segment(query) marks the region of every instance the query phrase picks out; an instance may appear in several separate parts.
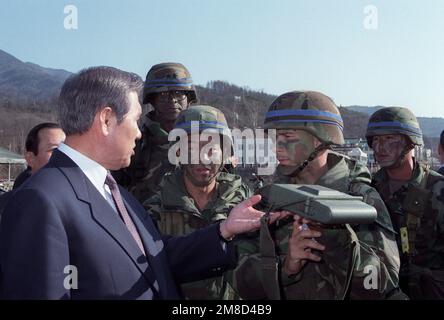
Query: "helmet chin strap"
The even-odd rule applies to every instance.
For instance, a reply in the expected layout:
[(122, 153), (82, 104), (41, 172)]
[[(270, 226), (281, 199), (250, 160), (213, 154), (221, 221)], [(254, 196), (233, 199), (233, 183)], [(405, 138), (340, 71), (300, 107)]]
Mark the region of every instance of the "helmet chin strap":
[(401, 166), (403, 163), (407, 154), (414, 148), (414, 144), (410, 143), (405, 145), (401, 153), (398, 157), (394, 162), (393, 164), (383, 167), (386, 169), (393, 169)]
[(282, 174), (289, 177), (295, 177), (299, 175), (309, 164), (310, 162), (314, 160), (321, 151), (325, 150), (330, 148), (330, 145), (323, 142), (312, 151), (306, 160), (305, 160), (299, 164), (294, 166), (285, 166), (288, 168), (283, 168), (283, 166), (278, 166), (277, 170)]

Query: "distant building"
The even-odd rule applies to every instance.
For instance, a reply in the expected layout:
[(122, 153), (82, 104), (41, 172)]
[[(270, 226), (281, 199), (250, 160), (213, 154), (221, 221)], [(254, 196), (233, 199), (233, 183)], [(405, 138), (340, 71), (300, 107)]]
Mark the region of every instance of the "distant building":
[(432, 151), (431, 149), (426, 148), (423, 146), (416, 146), (415, 149), (415, 159), (419, 162), (433, 166)]
[(368, 164), (368, 155), (358, 147), (354, 148), (350, 151), (349, 151), (347, 155), (351, 158), (354, 159), (363, 164), (366, 165)]
[(8, 190), (10, 185), (12, 188), (12, 183), (18, 173), (22, 171), (26, 166), (26, 160), (20, 155), (12, 152), (6, 149), (0, 147), (0, 182), (2, 185), (2, 187), (7, 187)]
[(365, 165), (369, 168), (370, 172), (376, 172), (379, 168), (375, 161), (374, 156), (373, 150), (369, 148), (366, 139), (358, 138), (349, 138), (345, 140), (345, 144), (340, 146), (333, 147), (333, 150), (340, 153), (348, 156), (351, 158), (355, 159)]
[(234, 152), (238, 161), (238, 165), (244, 167), (262, 167), (270, 165), (277, 166), (277, 160), (276, 155), (272, 147), (272, 142), (270, 139), (262, 138), (244, 137), (240, 139), (234, 139)]

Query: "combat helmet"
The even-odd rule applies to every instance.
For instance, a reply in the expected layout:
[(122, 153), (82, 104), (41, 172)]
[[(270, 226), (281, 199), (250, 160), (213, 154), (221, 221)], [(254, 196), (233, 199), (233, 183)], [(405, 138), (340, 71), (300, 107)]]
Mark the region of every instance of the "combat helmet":
[[(223, 149), (224, 159), (226, 160), (234, 151), (232, 136), (226, 119), (223, 113), (218, 109), (214, 107), (206, 105), (196, 105), (190, 107), (179, 114), (174, 126), (174, 129), (183, 129), (187, 134), (191, 134), (194, 126), (198, 124), (199, 132), (205, 131), (207, 133), (219, 133), (223, 138)], [(231, 150), (231, 153), (228, 151)]]
[(267, 129), (294, 129), (306, 131), (313, 135), (326, 145), (339, 145), (344, 144), (343, 129), (343, 121), (339, 111), (333, 100), (327, 96), (319, 92), (311, 91), (293, 91), (282, 94), (272, 102), (265, 117), (264, 127)]
[(196, 101), (197, 99), (196, 91), (190, 73), (184, 65), (180, 63), (173, 63), (162, 63), (154, 65), (148, 72), (145, 81), (143, 95), (143, 104), (150, 103), (151, 101), (152, 94), (161, 92), (172, 91), (186, 91), (190, 103)]
[(302, 130), (307, 132), (316, 137), (322, 143), (313, 149), (309, 156), (298, 165), (284, 166), (279, 165), (277, 168), (278, 173), (286, 176), (295, 177), (307, 167), (309, 163), (315, 159), (319, 153), (333, 145), (339, 145), (344, 144), (343, 129), (343, 120), (337, 107), (331, 98), (321, 93), (313, 91), (292, 91), (281, 95), (273, 101), (265, 117), (264, 125), (265, 129), (283, 129)]
[(372, 114), (369, 120), (366, 133), (366, 138), (369, 146), (371, 147), (373, 137), (378, 135), (401, 134), (408, 137), (412, 144), (422, 146), (423, 142), (422, 132), (416, 117), (408, 108), (402, 107), (387, 107), (379, 110)]

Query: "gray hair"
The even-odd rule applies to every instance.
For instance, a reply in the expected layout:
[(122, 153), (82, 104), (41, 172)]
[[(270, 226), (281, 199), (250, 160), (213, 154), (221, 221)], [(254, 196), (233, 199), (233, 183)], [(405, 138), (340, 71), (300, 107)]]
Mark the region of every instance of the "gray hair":
[(102, 66), (85, 69), (69, 77), (63, 85), (59, 98), (59, 119), (61, 127), (67, 136), (77, 134), (82, 134), (88, 131), (92, 126), (95, 115), (104, 107), (110, 107), (116, 115), (117, 121), (120, 124), (129, 109), (129, 105), (128, 94), (132, 92), (138, 93), (139, 98), (143, 85), (143, 81), (138, 75), (120, 70), (115, 68)]

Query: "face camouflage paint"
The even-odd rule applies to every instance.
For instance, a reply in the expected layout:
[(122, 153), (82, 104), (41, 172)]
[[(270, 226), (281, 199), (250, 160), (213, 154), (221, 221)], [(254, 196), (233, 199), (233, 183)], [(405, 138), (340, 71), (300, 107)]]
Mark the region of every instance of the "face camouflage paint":
[[(201, 187), (207, 186), (213, 182), (219, 172), (222, 165), (222, 150), (220, 144), (216, 143), (211, 144), (211, 142), (205, 141), (199, 141), (199, 151), (200, 159), (199, 164), (183, 164), (185, 174), (191, 183), (196, 186)], [(189, 159), (191, 159), (191, 152), (193, 152), (190, 142), (188, 150), (189, 154)]]
[(316, 147), (315, 142), (315, 137), (303, 130), (278, 130), (275, 145), (277, 158), (279, 161), (278, 171), (284, 175), (292, 175), (301, 166), (303, 162), (307, 160)]
[(407, 145), (406, 139), (401, 135), (382, 135), (378, 136), (373, 136), (372, 147), (374, 151), (376, 161), (378, 162), (381, 167), (390, 167), (396, 164), (400, 158), (405, 149)]

